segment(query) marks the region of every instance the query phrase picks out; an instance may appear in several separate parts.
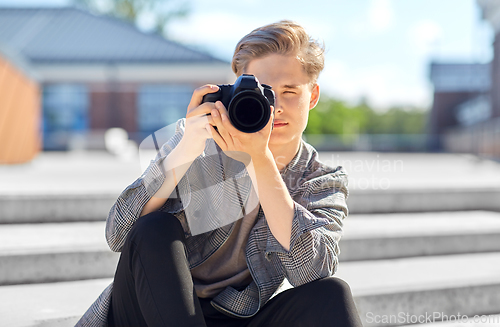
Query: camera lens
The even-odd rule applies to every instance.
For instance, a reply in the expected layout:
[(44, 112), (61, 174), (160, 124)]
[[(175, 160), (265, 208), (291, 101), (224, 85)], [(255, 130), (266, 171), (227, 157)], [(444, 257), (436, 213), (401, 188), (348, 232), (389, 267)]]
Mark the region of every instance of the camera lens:
[(242, 132), (251, 133), (257, 132), (266, 126), (271, 113), (268, 101), (264, 97), (253, 92), (248, 92), (244, 91), (237, 94), (230, 103), (228, 110), (229, 117), (233, 125)]
[(263, 118), (263, 111), (260, 102), (253, 98), (248, 97), (240, 100), (235, 107), (234, 112), (234, 117), (238, 124), (245, 127), (252, 127)]

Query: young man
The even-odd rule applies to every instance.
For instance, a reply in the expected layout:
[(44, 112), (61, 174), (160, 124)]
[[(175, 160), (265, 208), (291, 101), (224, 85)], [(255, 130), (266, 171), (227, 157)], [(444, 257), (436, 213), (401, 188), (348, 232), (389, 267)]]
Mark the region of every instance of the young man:
[[(185, 118), (178, 122), (176, 134), (162, 148), (145, 173), (122, 193), (110, 212), (107, 223), (106, 237), (112, 250), (122, 252), (114, 280), (82, 318), (76, 326), (361, 326), (349, 287), (346, 283), (332, 276), (336, 271), (342, 222), (347, 215), (347, 176), (341, 167), (331, 168), (318, 161), (316, 150), (301, 139), (308, 117), (308, 112), (316, 106), (320, 94), (317, 78), (324, 65), (323, 48), (313, 41), (301, 26), (289, 21), (282, 21), (254, 30), (240, 41), (234, 53), (232, 67), (236, 75), (252, 74), (262, 83), (271, 85), (276, 95), (274, 115), (263, 129), (255, 133), (242, 133), (231, 125), (226, 108), (220, 101), (202, 103), (203, 95), (218, 91), (218, 86), (207, 85), (195, 90)], [(252, 183), (259, 205), (243, 214), (243, 218), (194, 236), (185, 215), (188, 209), (208, 220), (209, 210), (204, 210), (203, 199), (192, 192), (196, 181), (210, 179), (213, 185), (220, 181), (220, 173), (226, 178), (244, 178), (234, 165), (243, 162), (245, 175)], [(222, 189), (221, 193), (207, 194), (212, 202), (242, 204), (240, 193), (236, 196)], [(219, 161), (207, 155), (207, 147), (217, 145)], [(294, 288), (275, 294), (286, 278)]]

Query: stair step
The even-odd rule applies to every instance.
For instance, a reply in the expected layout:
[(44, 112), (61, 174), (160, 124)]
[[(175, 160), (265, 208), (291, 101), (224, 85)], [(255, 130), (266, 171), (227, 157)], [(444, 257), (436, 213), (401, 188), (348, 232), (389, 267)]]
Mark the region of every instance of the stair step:
[(95, 191), (86, 193), (52, 193), (0, 195), (0, 224), (42, 223), (51, 222), (97, 221), (105, 221), (110, 210), (119, 195), (119, 192), (105, 193)]
[[(342, 262), (365, 260), (376, 260), (405, 257), (500, 251), (500, 213), (479, 211), (475, 212), (369, 215), (351, 215), (345, 220), (344, 235), (340, 243), (341, 253), (338, 259)], [(76, 222), (72, 223), (18, 224), (0, 225), (0, 285), (49, 282), (57, 281), (87, 279), (113, 276), (119, 255), (109, 250), (104, 238), (105, 222)]]
[[(435, 313), (436, 319), (434, 319), (432, 315), (419, 317), (418, 316), (412, 317), (407, 317), (400, 319), (411, 323), (411, 321), (418, 322), (419, 320), (423, 322), (419, 327), (500, 327), (500, 314), (492, 315), (474, 315), (469, 317), (460, 315), (449, 316), (445, 316), (439, 313)], [(400, 327), (406, 327), (415, 326), (415, 324), (408, 324)]]
[(120, 253), (113, 253), (107, 246), (104, 235), (105, 222), (89, 222), (82, 223), (0, 225), (0, 279), (0, 285), (49, 282), (56, 281), (88, 279), (113, 276)]
[(368, 260), (450, 254), (488, 252), (500, 251), (500, 212), (476, 211), (465, 211), (463, 212), (439, 212), (423, 213), (351, 215), (344, 221), (344, 235), (341, 240), (340, 245), (341, 252), (339, 258), (342, 261)]
[(0, 165), (0, 223), (29, 223), (75, 221), (104, 221), (107, 216), (112, 205), (123, 189), (142, 174), (138, 158), (124, 161), (104, 151), (89, 151), (87, 152), (43, 152), (32, 161), (25, 164), (15, 165)]
[(360, 315), (366, 326), (395, 326), (399, 323), (376, 323), (375, 316), (385, 316), (396, 315), (400, 313), (417, 316), (437, 312), (449, 315), (458, 315), (495, 314), (500, 312), (500, 252), (490, 253), (449, 255), (386, 260), (351, 262), (341, 263), (336, 275), (349, 283), (354, 294)]
[(366, 214), (371, 213), (425, 212), (446, 211), (483, 210), (496, 211), (500, 211), (500, 188), (496, 187), (471, 187), (467, 186), (462, 188), (431, 188), (417, 189), (393, 188), (377, 190), (352, 190), (348, 199), (348, 205), (352, 213)]
[[(375, 320), (401, 313), (405, 316), (431, 315), (435, 312), (448, 315), (458, 315), (494, 314), (500, 312), (500, 253), (490, 253), (426, 257), (359, 262), (345, 262), (340, 265), (337, 276), (347, 281), (350, 285), (361, 317), (366, 327), (375, 326), (393, 326), (402, 325), (401, 321), (393, 323), (376, 323)], [(0, 293), (0, 315), (4, 323), (10, 327), (47, 326), (69, 327), (73, 325), (111, 281), (110, 279), (91, 280), (40, 284), (0, 286)]]
[(2, 322), (2, 326), (17, 327), (69, 327), (74, 325), (87, 309), (97, 298), (100, 294), (113, 280), (109, 278), (101, 279), (78, 281), (23, 285), (0, 286), (0, 315)]
[[(355, 190), (350, 193), (348, 203), (351, 214), (384, 213), (397, 213), (418, 212), (487, 210), (492, 211), (500, 211), (500, 188), (473, 189), (465, 188), (463, 189), (431, 189), (413, 190), (401, 189), (379, 190)], [(26, 194), (0, 194), (0, 224), (61, 222), (84, 221), (104, 221), (120, 192), (101, 192), (96, 190), (87, 192)]]
[[(483, 210), (500, 211), (500, 163), (469, 155), (441, 154), (380, 153), (372, 152), (320, 152), (319, 156), (322, 161), (333, 166), (341, 165), (348, 171), (350, 195), (348, 201), (351, 213), (381, 213), (435, 211)], [(42, 153), (30, 163), (19, 165), (0, 165), (0, 223), (15, 223), (105, 220), (110, 208), (122, 190), (136, 179), (142, 172), (139, 157), (122, 160), (104, 152), (91, 151), (62, 153), (50, 152)], [(474, 184), (456, 176), (470, 176), (470, 172), (474, 172)]]

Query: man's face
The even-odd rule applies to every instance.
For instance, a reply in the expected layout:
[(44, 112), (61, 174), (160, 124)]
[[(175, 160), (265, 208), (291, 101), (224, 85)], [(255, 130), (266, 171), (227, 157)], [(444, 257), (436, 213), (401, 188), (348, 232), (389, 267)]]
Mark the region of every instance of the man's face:
[(296, 151), (303, 132), (306, 127), (308, 119), (308, 113), (316, 104), (319, 98), (319, 87), (316, 85), (311, 87), (310, 81), (301, 64), (295, 56), (285, 56), (276, 54), (272, 54), (262, 58), (254, 59), (249, 63), (245, 73), (255, 75), (258, 79), (260, 83), (270, 85), (276, 94), (274, 127), (269, 142), (269, 146), (289, 146)]

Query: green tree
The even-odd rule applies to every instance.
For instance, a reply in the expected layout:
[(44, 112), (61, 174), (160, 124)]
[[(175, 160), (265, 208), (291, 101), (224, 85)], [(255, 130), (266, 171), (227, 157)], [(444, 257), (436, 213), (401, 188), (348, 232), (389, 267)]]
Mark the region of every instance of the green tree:
[(336, 134), (340, 135), (355, 134), (361, 133), (365, 130), (370, 118), (370, 113), (369, 108), (362, 106), (353, 107), (340, 100), (325, 98), (320, 101), (315, 109), (312, 110), (309, 115), (309, 122), (306, 130), (306, 134)]
[(150, 21), (149, 25), (152, 30), (164, 36), (167, 36), (168, 24), (174, 19), (182, 18), (187, 16), (190, 10), (188, 0), (73, 0), (74, 4), (95, 13), (105, 14), (137, 24), (140, 19), (146, 17)]
[(308, 125), (305, 132), (307, 134), (331, 134), (342, 135), (365, 134), (420, 134), (425, 132), (425, 124), (427, 115), (427, 111), (417, 108), (394, 107), (384, 112), (375, 111), (365, 102), (355, 105), (350, 105), (342, 101), (335, 99), (323, 97), (318, 104), (317, 107), (310, 112)]

